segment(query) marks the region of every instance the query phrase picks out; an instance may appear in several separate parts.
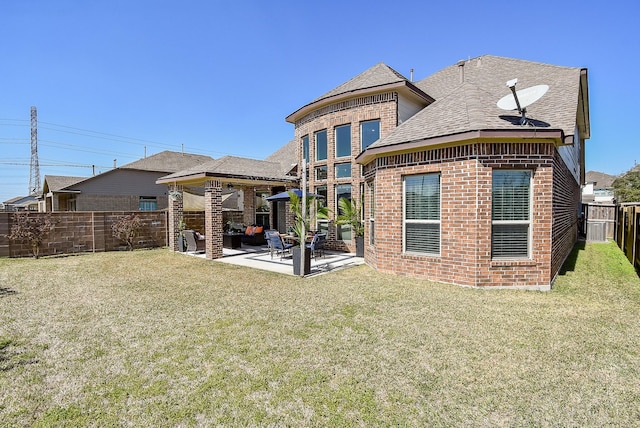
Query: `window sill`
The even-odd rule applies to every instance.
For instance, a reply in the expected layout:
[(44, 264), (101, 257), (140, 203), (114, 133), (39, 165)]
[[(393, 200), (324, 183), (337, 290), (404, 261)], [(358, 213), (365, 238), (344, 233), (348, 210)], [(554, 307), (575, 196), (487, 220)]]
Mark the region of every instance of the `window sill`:
[(440, 261), (441, 259), (441, 255), (412, 252), (403, 252), (401, 257), (410, 260), (417, 260), (432, 259), (436, 261)]
[(538, 265), (534, 260), (528, 259), (506, 259), (502, 260), (491, 260), (491, 267), (508, 267), (512, 266), (523, 267), (533, 267)]

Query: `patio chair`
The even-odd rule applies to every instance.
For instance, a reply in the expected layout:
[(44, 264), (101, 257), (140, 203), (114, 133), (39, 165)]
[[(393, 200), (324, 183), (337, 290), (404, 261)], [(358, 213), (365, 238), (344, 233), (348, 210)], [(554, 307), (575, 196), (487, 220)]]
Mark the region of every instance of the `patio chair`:
[(269, 229), (271, 230), (265, 230), (264, 233), (266, 242), (271, 256), (273, 255), (273, 247), (271, 241), (271, 235), (275, 234), (279, 234), (277, 230)]
[(310, 250), (312, 255), (316, 259), (319, 253), (324, 257), (324, 244), (326, 240), (326, 234), (322, 233), (316, 233), (313, 237), (311, 243), (306, 245), (306, 248)]
[(206, 241), (203, 239), (199, 239), (196, 233), (196, 231), (192, 230), (184, 230), (183, 233), (186, 238), (187, 244), (187, 252), (202, 252), (206, 251)]
[(273, 252), (281, 254), (281, 261), (284, 256), (285, 252), (290, 253), (290, 249), (293, 247), (293, 244), (288, 244), (283, 241), (281, 236), (277, 233), (273, 234), (270, 234), (270, 239), (272, 251), (271, 253), (271, 257), (273, 260)]

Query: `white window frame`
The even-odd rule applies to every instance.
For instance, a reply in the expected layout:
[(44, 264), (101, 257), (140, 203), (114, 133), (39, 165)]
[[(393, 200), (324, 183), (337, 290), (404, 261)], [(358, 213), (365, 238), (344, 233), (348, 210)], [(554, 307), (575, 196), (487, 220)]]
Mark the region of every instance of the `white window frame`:
[[(492, 220), (491, 243), (492, 249), (491, 256), (492, 260), (502, 261), (503, 260), (530, 260), (532, 256), (533, 211), (533, 196), (534, 192), (533, 185), (533, 170), (527, 169), (503, 169), (497, 168), (492, 171), (492, 195), (493, 193), (493, 172), (497, 171), (506, 172), (527, 172), (529, 175), (529, 185), (528, 216), (528, 220), (493, 220), (493, 195), (492, 198)], [(493, 249), (494, 237), (493, 233), (495, 225), (527, 225), (527, 254), (520, 256), (494, 256)]]
[[(441, 172), (430, 172), (430, 173), (402, 176), (402, 237), (403, 253), (420, 255), (437, 257), (441, 256), (442, 242), (442, 228), (441, 224), (442, 214), (442, 176)], [(407, 200), (406, 193), (406, 179), (410, 177), (422, 176), (425, 175), (438, 175), (439, 193), (439, 211), (437, 220), (421, 220), (413, 219), (407, 220), (406, 215), (406, 204)], [(439, 226), (438, 239), (438, 252), (407, 251), (407, 223), (412, 224), (436, 224)]]
[(365, 124), (373, 122), (377, 122), (378, 124), (378, 139), (374, 141), (374, 142), (380, 139), (381, 129), (381, 119), (371, 119), (373, 120), (368, 120), (360, 122), (360, 147), (361, 151), (365, 149), (365, 147), (363, 147), (363, 133), (362, 129)]
[[(352, 150), (353, 152), (352, 146), (353, 142), (352, 131), (353, 133), (352, 127), (350, 123), (345, 124), (334, 127), (334, 155), (336, 159), (343, 159), (348, 157), (352, 155)], [(349, 127), (349, 153), (345, 155), (338, 155), (338, 128)]]

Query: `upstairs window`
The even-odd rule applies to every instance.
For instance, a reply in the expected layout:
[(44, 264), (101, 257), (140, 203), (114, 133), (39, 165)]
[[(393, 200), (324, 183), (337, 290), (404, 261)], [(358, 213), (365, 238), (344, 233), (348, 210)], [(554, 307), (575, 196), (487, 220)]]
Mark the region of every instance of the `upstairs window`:
[(323, 130), (315, 133), (316, 157), (316, 161), (325, 160), (327, 159), (327, 131)]
[(360, 124), (361, 146), (361, 150), (365, 149), (380, 138), (380, 120), (374, 120), (370, 121), (365, 121)]
[(440, 254), (440, 205), (441, 201), (440, 190), (440, 173), (431, 173), (419, 175), (408, 176), (404, 177), (404, 205), (403, 209), (404, 217), (404, 252), (429, 254), (436, 256)]
[(351, 124), (340, 126), (335, 128), (335, 141), (336, 157), (346, 157), (351, 155)]
[(531, 171), (521, 170), (494, 170), (492, 180), (492, 258), (497, 259), (526, 258), (530, 257), (531, 213)]
[(336, 164), (335, 165), (335, 177), (338, 178), (350, 178), (351, 176), (351, 163), (338, 163)]

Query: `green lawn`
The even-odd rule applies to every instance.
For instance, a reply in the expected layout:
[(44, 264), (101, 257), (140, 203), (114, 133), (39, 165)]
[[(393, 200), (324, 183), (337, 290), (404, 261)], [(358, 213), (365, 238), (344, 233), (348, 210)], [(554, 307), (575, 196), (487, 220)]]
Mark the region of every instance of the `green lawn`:
[(106, 253), (42, 259), (0, 259), (0, 426), (333, 426), (636, 426), (640, 425), (640, 280), (615, 244), (593, 244), (575, 252), (551, 292), (479, 290), (379, 274), (366, 265), (306, 279), (242, 268), (159, 250)]

